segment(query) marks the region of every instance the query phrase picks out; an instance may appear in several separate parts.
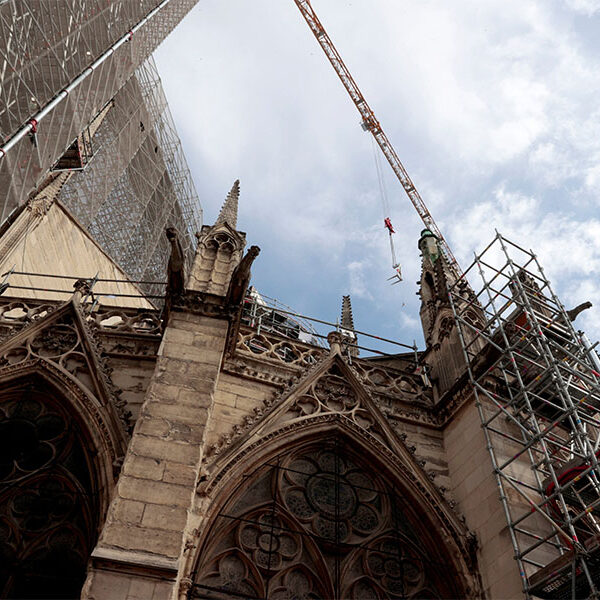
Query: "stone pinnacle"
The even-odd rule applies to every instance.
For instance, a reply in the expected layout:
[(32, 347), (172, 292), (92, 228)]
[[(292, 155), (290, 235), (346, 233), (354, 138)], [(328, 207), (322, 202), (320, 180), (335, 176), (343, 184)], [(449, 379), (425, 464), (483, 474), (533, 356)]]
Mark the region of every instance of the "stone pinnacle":
[(353, 331), (354, 327), (350, 295), (345, 295), (342, 299), (341, 323), (341, 327), (346, 330)]
[(229, 226), (235, 229), (237, 226), (238, 203), (240, 190), (239, 184), (239, 180), (236, 179), (230, 191), (225, 200), (215, 223), (215, 225), (227, 222)]

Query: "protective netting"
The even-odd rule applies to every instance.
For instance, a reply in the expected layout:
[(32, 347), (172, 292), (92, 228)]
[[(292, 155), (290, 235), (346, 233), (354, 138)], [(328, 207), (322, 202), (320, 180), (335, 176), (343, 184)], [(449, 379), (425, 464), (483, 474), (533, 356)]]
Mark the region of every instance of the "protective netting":
[(166, 226), (177, 227), (188, 255), (194, 245), (194, 234), (201, 224), (201, 209), (166, 101), (155, 65), (149, 55), (195, 4), (197, 0), (142, 0), (138, 1), (66, 0), (60, 3), (50, 0), (6, 0), (0, 3), (0, 137), (5, 141), (104, 53), (160, 5), (160, 9), (149, 19), (42, 119), (36, 123), (37, 133), (24, 137), (0, 159), (0, 203), (1, 221), (46, 183), (53, 170), (66, 164), (72, 166), (80, 157), (82, 170), (74, 172), (58, 197), (132, 278), (150, 280), (163, 279), (168, 247), (163, 231)]

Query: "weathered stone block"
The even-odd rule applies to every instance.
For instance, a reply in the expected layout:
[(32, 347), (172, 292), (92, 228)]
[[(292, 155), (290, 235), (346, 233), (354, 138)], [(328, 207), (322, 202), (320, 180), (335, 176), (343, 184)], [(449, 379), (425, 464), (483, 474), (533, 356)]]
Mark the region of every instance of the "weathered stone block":
[(181, 360), (174, 358), (170, 358), (162, 357), (159, 361), (157, 371), (154, 379), (153, 384), (157, 377), (159, 377), (166, 373), (173, 374), (177, 374), (181, 375), (187, 373), (188, 363), (186, 360)]
[(188, 331), (180, 328), (170, 327), (165, 330), (165, 334), (163, 338), (165, 345), (172, 344), (179, 345), (177, 344), (186, 345), (192, 345), (194, 341), (195, 335), (192, 331)]
[[(104, 545), (133, 550), (141, 550), (172, 558), (178, 557), (181, 546), (181, 532), (177, 532), (162, 530), (130, 525), (121, 525), (113, 523), (106, 531), (103, 540)], [(109, 594), (106, 598), (113, 598)]]
[(220, 405), (235, 407), (238, 399), (238, 395), (233, 393), (224, 391), (218, 388), (215, 394), (215, 406)]
[(151, 600), (170, 600), (173, 588), (173, 584), (165, 582), (156, 582), (154, 593)]
[(154, 580), (146, 580), (139, 577), (134, 577), (131, 581), (128, 593), (127, 600), (146, 600), (153, 597), (156, 583)]
[(132, 501), (121, 498), (114, 504), (113, 515), (113, 519), (127, 523), (131, 523), (136, 524), (141, 522), (142, 517), (145, 506), (144, 502)]
[(163, 480), (168, 483), (172, 483), (186, 486), (193, 485), (196, 480), (196, 472), (194, 468), (177, 463), (171, 463), (167, 462), (164, 469)]
[(191, 465), (196, 463), (199, 459), (199, 449), (192, 445), (186, 443), (162, 439), (154, 437), (140, 435), (136, 435), (132, 441), (131, 446), (131, 451), (139, 456), (143, 456), (152, 458), (165, 459), (174, 462)]
[(162, 529), (183, 532), (187, 519), (187, 512), (184, 508), (150, 504), (146, 506), (142, 521), (142, 525), (155, 529)]
[(153, 480), (158, 480), (162, 479), (165, 466), (161, 459), (155, 458), (150, 458), (143, 456), (138, 456), (129, 452), (123, 466), (124, 473), (125, 473), (134, 477)]
[(144, 416), (137, 422), (136, 431), (141, 434), (159, 437), (164, 437), (168, 435), (170, 430), (170, 426), (167, 420), (152, 416)]
[(151, 389), (154, 395), (163, 402), (170, 403), (174, 402), (177, 398), (179, 393), (179, 386), (175, 385), (163, 384), (165, 383), (154, 382)]
[(200, 406), (180, 405), (163, 404), (155, 401), (151, 401), (146, 403), (144, 408), (146, 413), (152, 417), (163, 418), (177, 422), (196, 424), (200, 426), (206, 422), (207, 416), (207, 409)]
[[(207, 393), (210, 390), (192, 390), (184, 389), (179, 392), (178, 400), (182, 403), (187, 405), (196, 406), (200, 407), (207, 408), (211, 405), (211, 397)], [(206, 392), (204, 393), (198, 393), (202, 391)], [(207, 388), (209, 384), (207, 381)]]
[(170, 421), (170, 429), (167, 437), (172, 440), (185, 442), (189, 444), (194, 444), (198, 445), (201, 443), (204, 433), (204, 428), (195, 427), (191, 425), (183, 423)]
[(192, 345), (199, 348), (212, 350), (221, 351), (223, 347), (223, 340), (222, 336), (210, 335), (203, 333), (201, 334), (196, 334), (193, 341)]
[(236, 409), (241, 410), (250, 414), (254, 408), (261, 405), (263, 401), (264, 397), (262, 393), (256, 392), (254, 394), (246, 396), (236, 396), (235, 407)]
[(191, 491), (188, 487), (161, 482), (153, 485), (149, 485), (148, 480), (139, 479), (125, 476), (119, 481), (118, 492), (122, 498), (139, 501), (139, 502), (186, 507), (190, 504), (191, 498)]
[(117, 600), (126, 600), (129, 590), (131, 584), (132, 576), (127, 574), (119, 574), (111, 572), (101, 571), (96, 571), (89, 590), (84, 590), (83, 597), (93, 600), (97, 599), (102, 600), (106, 599)]
[(218, 390), (228, 392), (244, 397), (251, 396), (258, 396), (262, 395), (264, 397), (266, 390), (264, 384), (259, 383), (254, 381), (244, 380), (238, 378), (234, 378), (230, 376), (222, 376), (219, 381)]
[(187, 361), (191, 361), (214, 365), (218, 365), (220, 363), (222, 356), (222, 352), (218, 350), (212, 350), (203, 348), (199, 348), (195, 346), (189, 346), (170, 344), (166, 344), (163, 350), (164, 357)]

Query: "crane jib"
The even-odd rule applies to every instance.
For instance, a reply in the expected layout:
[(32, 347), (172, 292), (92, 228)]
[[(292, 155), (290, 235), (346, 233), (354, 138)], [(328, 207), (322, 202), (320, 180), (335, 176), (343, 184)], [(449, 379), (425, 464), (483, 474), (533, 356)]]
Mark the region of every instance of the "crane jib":
[(374, 137), (424, 224), (437, 236), (442, 250), (450, 266), (457, 276), (461, 276), (461, 270), (454, 256), (413, 183), (371, 109), (365, 99), (313, 9), (309, 0), (293, 0), (297, 6), (351, 98), (361, 116), (363, 129), (368, 130)]

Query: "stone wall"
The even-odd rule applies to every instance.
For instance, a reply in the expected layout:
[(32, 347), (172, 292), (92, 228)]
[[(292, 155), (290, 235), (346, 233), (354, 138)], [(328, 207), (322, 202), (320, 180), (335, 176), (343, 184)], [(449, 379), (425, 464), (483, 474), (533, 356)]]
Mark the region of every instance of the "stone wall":
[(477, 534), (479, 546), (479, 567), (482, 575), (487, 597), (491, 599), (510, 598), (519, 598), (523, 595), (521, 582), (508, 527), (489, 453), (486, 444), (477, 408), (471, 398), (444, 430), (444, 442), (448, 464), (452, 495), (457, 502), (457, 509), (465, 516), (467, 526)]

